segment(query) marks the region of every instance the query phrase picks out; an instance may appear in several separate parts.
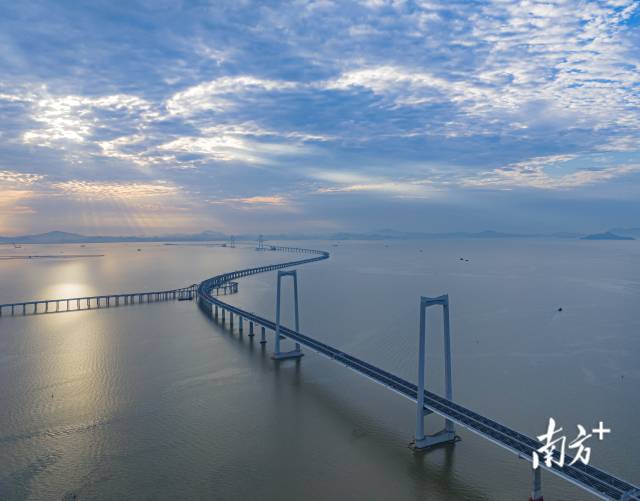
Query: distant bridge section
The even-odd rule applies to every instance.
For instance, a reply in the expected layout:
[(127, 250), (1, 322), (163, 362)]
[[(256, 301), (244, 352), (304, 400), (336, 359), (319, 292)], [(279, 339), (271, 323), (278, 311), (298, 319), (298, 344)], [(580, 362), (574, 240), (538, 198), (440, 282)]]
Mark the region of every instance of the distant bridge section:
[[(417, 385), (333, 347), (253, 313), (228, 304), (210, 293), (228, 281), (256, 274), (305, 264), (330, 258), (328, 252), (303, 249), (268, 246), (274, 250), (315, 254), (315, 257), (282, 263), (245, 269), (218, 275), (202, 282), (197, 289), (198, 303), (201, 309), (218, 321), (220, 309), (223, 325), (225, 321), (225, 313), (229, 314), (232, 330), (234, 314), (239, 320), (239, 329), (242, 333), (244, 319), (249, 322), (249, 336), (253, 335), (255, 326), (260, 326), (262, 333), (261, 343), (265, 343), (265, 330), (275, 332), (336, 362), (416, 403), (420, 400), (424, 401), (423, 414), (435, 413), (528, 461), (532, 461), (533, 455), (543, 444), (539, 441), (428, 390), (424, 391), (423, 399), (419, 399)], [(550, 468), (541, 463), (541, 467), (602, 499), (640, 501), (640, 491), (638, 487), (590, 465), (585, 465), (578, 461), (573, 465), (569, 464), (573, 458), (567, 455), (564, 467), (553, 463)], [(534, 483), (535, 501), (542, 501), (540, 478), (540, 470), (534, 470)], [(559, 452), (555, 451), (555, 459), (559, 460)]]
[[(198, 284), (194, 284), (189, 286), (176, 289), (115, 294), (53, 299), (34, 300), (12, 303), (0, 304), (0, 317), (4, 316), (29, 315), (89, 310), (163, 301), (178, 300), (193, 300), (196, 296)], [(227, 282), (212, 290), (213, 295), (225, 295), (238, 293), (238, 282)]]
[[(187, 287), (169, 290), (20, 302), (0, 305), (0, 316), (34, 314), (84, 310), (160, 301), (197, 299), (199, 308), (217, 321), (221, 317), (223, 325), (228, 313), (230, 326), (233, 331), (234, 314), (239, 321), (239, 331), (243, 332), (243, 321), (249, 322), (249, 336), (253, 336), (256, 325), (261, 329), (261, 343), (266, 343), (265, 332), (269, 330), (308, 348), (389, 389), (417, 404), (419, 415), (438, 414), (451, 423), (455, 423), (528, 461), (532, 461), (533, 454), (543, 445), (538, 441), (461, 405), (427, 390), (421, 395), (417, 385), (333, 347), (275, 322), (224, 302), (216, 296), (238, 292), (236, 279), (260, 273), (283, 269), (328, 259), (330, 254), (324, 251), (271, 245), (265, 246), (263, 242), (257, 249), (306, 254), (310, 257), (286, 262), (250, 268), (224, 273)], [(621, 501), (640, 501), (640, 491), (638, 487), (590, 465), (585, 465), (578, 461), (573, 465), (569, 464), (573, 458), (566, 456), (564, 467), (554, 463), (549, 467), (541, 463), (541, 467), (602, 499)], [(542, 501), (540, 469), (534, 471), (534, 501)], [(555, 459), (559, 459), (559, 454), (556, 450)]]

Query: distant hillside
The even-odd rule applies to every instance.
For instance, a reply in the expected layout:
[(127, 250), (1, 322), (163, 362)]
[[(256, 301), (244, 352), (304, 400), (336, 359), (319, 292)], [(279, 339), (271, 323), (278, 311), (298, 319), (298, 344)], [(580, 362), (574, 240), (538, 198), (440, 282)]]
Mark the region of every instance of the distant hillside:
[(32, 235), (28, 235), (13, 237), (0, 237), (0, 242), (9, 243), (15, 242), (16, 243), (77, 243), (86, 241), (86, 237), (82, 235), (59, 231), (52, 231), (47, 233)]
[(628, 236), (636, 238), (640, 238), (640, 227), (635, 227), (637, 228), (614, 228), (610, 230), (609, 231), (609, 232), (617, 235)]
[(619, 235), (609, 232), (604, 232), (606, 233), (601, 233), (588, 235), (581, 238), (583, 240), (636, 240), (632, 237)]
[(537, 235), (503, 233), (490, 230), (486, 230), (481, 232), (448, 232), (436, 233), (414, 232), (407, 232), (389, 229), (384, 229), (373, 232), (361, 233), (343, 232), (337, 233), (327, 236), (332, 240), (412, 240), (435, 239), (455, 239), (466, 238), (489, 239), (512, 238), (529, 238)]
[(0, 237), (0, 243), (41, 244), (87, 243), (135, 242), (153, 242), (176, 241), (204, 241), (227, 240), (229, 237), (223, 233), (208, 231), (196, 234), (186, 235), (171, 235), (144, 237), (145, 236), (87, 236), (79, 234), (57, 231), (46, 232), (48, 233), (10, 237)]
[[(585, 236), (574, 232), (561, 232), (550, 234), (530, 234), (510, 233), (487, 230), (479, 232), (442, 232), (438, 233), (416, 232), (409, 232), (390, 229), (385, 229), (369, 232), (343, 232), (328, 234), (310, 234), (292, 233), (264, 234), (264, 240), (269, 241), (306, 240), (415, 240), (448, 239), (503, 239), (544, 238), (602, 240), (634, 240), (632, 232), (637, 232), (640, 239), (640, 227)], [(225, 241), (230, 240), (230, 235), (221, 232), (209, 231), (193, 234), (175, 234), (152, 236), (91, 236), (61, 231), (53, 231), (45, 233), (8, 237), (0, 236), (0, 244), (45, 244), (90, 243), (140, 242), (192, 242)], [(259, 237), (255, 234), (235, 234), (235, 241), (254, 241)]]

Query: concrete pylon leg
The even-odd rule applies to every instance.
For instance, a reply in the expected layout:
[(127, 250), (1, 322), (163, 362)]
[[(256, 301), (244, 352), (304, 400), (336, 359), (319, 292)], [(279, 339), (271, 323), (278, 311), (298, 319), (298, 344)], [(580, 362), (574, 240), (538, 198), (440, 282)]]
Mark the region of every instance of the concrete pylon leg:
[(263, 325), (261, 328), (261, 335), (260, 344), (266, 344), (265, 328)]
[(451, 442), (458, 440), (455, 434), (453, 421), (445, 420), (445, 428), (434, 435), (424, 435), (424, 417), (433, 411), (425, 408), (425, 370), (426, 348), (426, 309), (431, 306), (441, 305), (443, 309), (444, 348), (445, 368), (445, 384), (446, 398), (452, 401), (452, 382), (451, 351), (448, 294), (435, 298), (421, 297), (420, 306), (419, 344), (418, 363), (418, 383), (415, 439), (410, 446), (415, 450), (423, 450), (436, 445)]
[(542, 469), (539, 467), (533, 470), (533, 484), (531, 496), (528, 501), (543, 501), (542, 482)]
[(241, 316), (239, 316), (239, 333), (243, 334), (243, 317)]
[[(447, 400), (453, 401), (452, 375), (451, 358), (450, 322), (449, 319), (449, 308), (448, 295), (443, 305), (443, 319), (444, 341), (445, 374), (445, 393)], [(445, 430), (449, 433), (454, 434), (454, 425), (452, 421), (446, 418), (445, 423)]]
[[(296, 332), (300, 332), (299, 319), (299, 310), (298, 289), (297, 274), (294, 270), (293, 280), (294, 286), (294, 299), (295, 321), (295, 328)], [(300, 344), (296, 342), (295, 345), (295, 351), (300, 353)]]
[(277, 285), (276, 302), (276, 325), (275, 338), (274, 357), (280, 356), (280, 326), (281, 286), (281, 275), (278, 271)]
[(249, 336), (252, 337), (254, 336), (254, 324), (253, 322), (249, 322)]
[(275, 342), (274, 352), (271, 359), (278, 360), (299, 358), (304, 355), (301, 351), (298, 343), (296, 343), (294, 351), (282, 352), (280, 348), (281, 334), (281, 288), (282, 278), (286, 276), (290, 276), (293, 278), (294, 292), (294, 302), (295, 324), (296, 332), (299, 332), (299, 315), (297, 287), (297, 274), (296, 270), (286, 271), (279, 270), (277, 274), (276, 308), (276, 319)]

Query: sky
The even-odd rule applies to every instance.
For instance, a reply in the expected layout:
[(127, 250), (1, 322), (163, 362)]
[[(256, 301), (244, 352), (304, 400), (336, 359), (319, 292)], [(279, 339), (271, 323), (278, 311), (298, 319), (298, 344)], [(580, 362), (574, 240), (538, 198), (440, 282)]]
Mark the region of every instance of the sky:
[(516, 232), (601, 231), (614, 227), (640, 227), (640, 0), (458, 1), (453, 0), (270, 1), (42, 1), (16, 2), (1, 0), (0, 5), (0, 234), (9, 235), (59, 230), (108, 235), (151, 235), (209, 230), (236, 233), (376, 231), (385, 228), (423, 232), (496, 230)]

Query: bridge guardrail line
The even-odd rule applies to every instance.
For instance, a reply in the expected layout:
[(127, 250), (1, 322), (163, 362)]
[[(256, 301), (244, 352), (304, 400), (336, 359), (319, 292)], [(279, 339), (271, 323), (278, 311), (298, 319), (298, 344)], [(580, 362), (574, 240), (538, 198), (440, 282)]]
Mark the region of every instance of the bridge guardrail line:
[[(425, 391), (425, 408), (455, 422), (469, 430), (527, 460), (532, 461), (532, 455), (542, 444), (536, 440), (429, 391)], [(281, 327), (281, 334), (337, 362), (415, 402), (417, 401), (417, 386), (399, 377), (321, 342), (285, 327)], [(632, 493), (637, 487), (597, 468), (579, 463), (569, 466), (572, 456), (565, 456), (567, 463), (563, 468), (553, 463), (551, 468), (541, 465), (545, 469), (585, 490), (603, 499), (620, 500), (626, 495), (635, 496), (624, 498), (640, 500), (639, 495)], [(276, 326), (274, 322), (210, 296), (208, 292), (212, 287), (233, 279), (283, 268), (296, 266), (329, 258), (329, 252), (315, 251), (319, 257), (240, 270), (219, 275), (204, 281), (198, 286), (198, 300), (201, 307), (203, 303), (221, 308), (271, 330), (275, 331)], [(555, 459), (559, 459), (559, 454), (556, 450)], [(292, 248), (277, 248), (283, 250)]]
[[(188, 299), (196, 298), (201, 309), (208, 309), (210, 316), (214, 306), (225, 311), (239, 316), (241, 326), (243, 318), (251, 322), (251, 333), (255, 324), (272, 331), (276, 330), (275, 322), (226, 303), (211, 294), (215, 291), (219, 295), (221, 289), (225, 294), (237, 292), (238, 284), (233, 280), (251, 275), (314, 262), (329, 258), (329, 252), (295, 247), (269, 246), (267, 250), (313, 254), (314, 257), (228, 272), (187, 287), (168, 290), (91, 296), (0, 304), (0, 318), (8, 308), (14, 316), (16, 308), (22, 309), (22, 315), (49, 313), (49, 305), (56, 305), (56, 310), (50, 312), (77, 311), (115, 306), (132, 304), (155, 301), (163, 301), (184, 298), (188, 293)], [(542, 444), (534, 439), (425, 389), (425, 409), (449, 419), (526, 460), (531, 461), (533, 452), (538, 450)], [(280, 326), (280, 334), (338, 363), (416, 403), (418, 389), (416, 385), (382, 369), (294, 330)], [(599, 497), (610, 500), (640, 500), (640, 489), (633, 485), (595, 467), (578, 462), (574, 465), (568, 464), (573, 458), (566, 454), (567, 463), (563, 468), (554, 463), (550, 468), (542, 463), (541, 467)], [(38, 311), (39, 304), (46, 306), (43, 312)], [(27, 306), (33, 306), (32, 313), (27, 313)], [(555, 451), (554, 457), (559, 460), (559, 452)], [(74, 301), (77, 307), (73, 309), (69, 308)], [(66, 309), (60, 309), (60, 304), (66, 304)], [(92, 300), (96, 305), (91, 308)]]
[[(58, 313), (107, 308), (128, 305), (162, 301), (176, 300), (188, 298), (192, 299), (196, 298), (198, 283), (182, 288), (158, 291), (152, 291), (99, 295), (67, 298), (34, 300), (11, 303), (0, 304), (0, 317), (5, 316), (8, 310), (10, 316), (21, 315), (32, 315), (50, 313)], [(226, 295), (238, 293), (238, 283), (234, 281), (219, 285), (216, 289), (216, 295)], [(49, 309), (50, 304), (56, 306), (54, 310)], [(40, 305), (44, 306), (43, 310), (38, 309)], [(60, 309), (60, 305), (65, 305), (64, 309)]]

